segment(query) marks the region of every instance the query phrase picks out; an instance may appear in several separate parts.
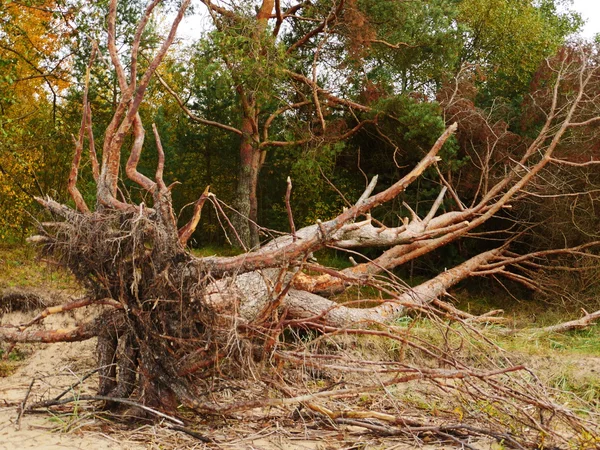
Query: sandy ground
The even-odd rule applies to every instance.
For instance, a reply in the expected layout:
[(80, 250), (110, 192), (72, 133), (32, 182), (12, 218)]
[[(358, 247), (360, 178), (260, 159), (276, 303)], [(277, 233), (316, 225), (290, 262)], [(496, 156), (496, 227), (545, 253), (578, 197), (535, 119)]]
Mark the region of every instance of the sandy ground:
[[(84, 412), (80, 416), (70, 415), (53, 417), (49, 414), (35, 415), (28, 414), (23, 416), (17, 426), (18, 405), (25, 397), (32, 380), (35, 380), (28, 399), (28, 403), (54, 397), (79, 380), (82, 374), (89, 370), (91, 361), (86, 358), (92, 355), (94, 343), (90, 341), (76, 344), (53, 344), (35, 351), (13, 375), (0, 379), (0, 405), (4, 405), (0, 410), (0, 450), (35, 449), (47, 450), (68, 449), (114, 449), (131, 450), (145, 448), (138, 445), (95, 432), (77, 432), (77, 428), (92, 425), (97, 419), (87, 417)], [(79, 393), (93, 393), (91, 382), (77, 387)], [(70, 428), (76, 430), (65, 433)]]
[[(416, 448), (427, 450), (456, 449), (449, 446), (417, 446), (392, 440), (383, 443), (350, 428), (343, 431), (317, 431), (305, 433), (301, 428), (284, 430), (276, 427), (245, 433), (237, 428), (214, 430), (220, 444), (206, 446), (182, 433), (169, 430), (159, 426), (145, 426), (143, 430), (115, 431), (109, 424), (103, 432), (95, 431), (103, 425), (98, 418), (83, 411), (79, 413), (53, 417), (49, 414), (22, 415), (19, 426), (16, 425), (18, 406), (24, 399), (32, 380), (36, 380), (32, 388), (27, 403), (54, 397), (76, 382), (93, 367), (93, 350), (96, 342), (90, 341), (82, 343), (45, 345), (33, 350), (23, 365), (11, 376), (0, 379), (0, 450), (38, 449), (43, 450), (95, 450), (194, 449), (215, 448), (229, 450), (245, 449), (252, 450), (292, 450), (381, 449), (408, 450)], [(81, 394), (93, 394), (96, 382), (93, 376), (76, 388)], [(492, 449), (489, 445), (481, 446), (475, 448)]]
[(45, 417), (26, 415), (21, 421), (20, 429), (18, 431), (15, 423), (16, 415), (15, 407), (0, 409), (0, 450), (38, 449), (43, 450), (63, 450), (68, 449), (95, 450), (114, 449), (131, 450), (145, 448), (135, 444), (126, 444), (119, 440), (97, 433), (91, 432), (79, 433), (75, 432), (69, 433), (64, 433), (52, 431), (56, 426)]
[[(83, 413), (79, 416), (70, 415), (53, 417), (49, 414), (24, 414), (17, 425), (18, 406), (24, 399), (33, 380), (34, 380), (27, 402), (29, 404), (44, 399), (53, 398), (77, 382), (95, 366), (94, 356), (95, 340), (85, 342), (17, 347), (27, 357), (12, 375), (0, 379), (0, 450), (38, 449), (43, 450), (68, 449), (100, 450), (107, 449), (131, 450), (146, 448), (134, 443), (124, 442), (121, 436), (117, 439), (106, 434), (92, 431), (78, 432), (77, 428), (90, 426), (95, 419)], [(57, 328), (73, 326), (78, 320), (84, 319), (83, 314), (90, 313), (83, 313), (52, 316), (47, 319), (47, 326)], [(5, 314), (2, 318), (1, 323), (23, 323), (35, 316), (36, 311), (26, 313), (16, 312)], [(76, 392), (82, 394), (95, 394), (94, 387), (97, 381), (92, 377), (76, 387)]]
[[(0, 450), (38, 449), (43, 450), (73, 449), (92, 450), (114, 449), (119, 450), (158, 449), (206, 449), (291, 450), (382, 449), (407, 450), (417, 448), (428, 450), (456, 449), (452, 446), (430, 445), (419, 446), (393, 439), (386, 440), (374, 439), (361, 429), (343, 428), (336, 430), (309, 430), (300, 424), (284, 429), (275, 422), (265, 428), (252, 429), (231, 424), (231, 428), (225, 427), (206, 430), (205, 434), (214, 438), (218, 444), (207, 445), (183, 433), (158, 425), (135, 426), (125, 429), (106, 422), (91, 410), (91, 405), (83, 403), (77, 412), (73, 412), (73, 403), (65, 408), (65, 413), (53, 416), (49, 413), (23, 415), (17, 425), (18, 406), (24, 399), (34, 379), (26, 404), (53, 398), (80, 381), (83, 377), (95, 368), (95, 339), (86, 342), (28, 346), (22, 345), (17, 348), (27, 356), (12, 375), (0, 379)], [(48, 317), (45, 322), (47, 328), (62, 328), (72, 326), (91, 312), (79, 311), (77, 313)], [(38, 311), (28, 312), (12, 312), (0, 317), (0, 322), (16, 324), (29, 321)], [(94, 394), (98, 378), (91, 376), (67, 394)], [(497, 448), (488, 443), (480, 442), (473, 447), (484, 450)]]

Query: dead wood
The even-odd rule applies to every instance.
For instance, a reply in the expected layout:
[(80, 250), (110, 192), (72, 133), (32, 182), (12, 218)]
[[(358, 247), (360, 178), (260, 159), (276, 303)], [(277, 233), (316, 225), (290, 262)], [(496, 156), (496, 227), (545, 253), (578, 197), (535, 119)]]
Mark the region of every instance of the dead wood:
[(53, 303), (50, 299), (42, 297), (38, 292), (24, 289), (7, 289), (2, 292), (0, 296), (0, 316), (3, 314), (15, 311), (21, 311), (25, 312), (44, 308), (51, 303)]
[(26, 329), (21, 331), (18, 327), (4, 326), (0, 326), (0, 341), (15, 343), (41, 343), (74, 342), (86, 340), (98, 336), (104, 324), (105, 320), (102, 316), (78, 326), (66, 329), (48, 330), (36, 330)]
[(587, 311), (583, 310), (584, 316), (579, 319), (573, 320), (558, 324), (541, 328), (535, 329), (530, 330), (533, 331), (537, 331), (547, 333), (561, 333), (574, 330), (580, 330), (585, 329), (591, 326), (600, 319), (600, 310), (592, 313), (588, 313)]
[(118, 303), (111, 299), (103, 299), (83, 298), (67, 303), (47, 308), (35, 317), (26, 323), (19, 325), (19, 330), (22, 331), (35, 324), (40, 322), (50, 315), (58, 314), (92, 305), (108, 305), (118, 309), (122, 309), (122, 306)]
[[(413, 211), (400, 227), (390, 228), (371, 219), (371, 210), (395, 199), (439, 160), (439, 151), (459, 126), (452, 122), (426, 155), (398, 181), (374, 195), (376, 177), (357, 202), (332, 219), (296, 230), (287, 199), (291, 233), (252, 251), (233, 257), (195, 257), (184, 247), (198, 224), (203, 204), (209, 198), (230, 225), (214, 195), (206, 189), (195, 205), (192, 220), (182, 227), (177, 224), (170, 192), (163, 179), (165, 156), (157, 129), (153, 126), (159, 160), (153, 180), (137, 171), (146, 133), (138, 111), (153, 75), (169, 49), (189, 1), (183, 1), (167, 37), (143, 74), (136, 76), (140, 39), (158, 0), (149, 3), (136, 30), (127, 74), (116, 48), (116, 0), (109, 1), (108, 47), (121, 95), (106, 133), (97, 183), (98, 206), (93, 212), (79, 203), (75, 184), (86, 126), (90, 130), (91, 108), (86, 102), (69, 185), (77, 206), (74, 210), (49, 198), (37, 200), (43, 207), (64, 220), (59, 226), (40, 226), (39, 234), (31, 239), (41, 252), (70, 270), (88, 291), (89, 299), (107, 299), (112, 308), (70, 330), (37, 329), (47, 315), (100, 302), (86, 299), (46, 310), (26, 324), (0, 327), (0, 340), (10, 342), (70, 342), (98, 337), (99, 395), (86, 399), (106, 401), (109, 408), (118, 403), (133, 404), (171, 421), (181, 405), (198, 413), (232, 417), (242, 411), (305, 406), (333, 420), (350, 420), (375, 432), (392, 432), (401, 425), (399, 433), (433, 433), (454, 441), (470, 434), (484, 434), (521, 448), (538, 446), (545, 438), (563, 444), (575, 436), (599, 437), (598, 427), (553, 401), (531, 373), (498, 354), (492, 344), (467, 325), (469, 320), (478, 320), (437, 302), (454, 285), (472, 276), (501, 275), (528, 278), (506, 268), (523, 262), (523, 258), (510, 252), (511, 241), (473, 256), (410, 289), (390, 271), (461, 238), (500, 214), (554, 158), (562, 138), (570, 128), (593, 118), (580, 116), (590, 109), (586, 87), (597, 68), (577, 64), (568, 58), (556, 62), (553, 101), (539, 135), (496, 183), (483, 182), (474, 204), (439, 213), (446, 192), (458, 196), (446, 179), (430, 211), (422, 219)], [(445, 395), (444, 423), (414, 428), (386, 411), (396, 408), (404, 386), (413, 389), (421, 387)], [(330, 246), (349, 249), (366, 246), (387, 248), (379, 257), (340, 271), (306, 263), (312, 252)], [(134, 136), (125, 175), (149, 194), (152, 205), (127, 203), (116, 198), (124, 142), (130, 132)], [(329, 296), (352, 287), (368, 286), (376, 290), (375, 307), (360, 308), (338, 303)], [(430, 337), (389, 325), (410, 311), (416, 311), (434, 323)], [(335, 97), (304, 76), (288, 74), (313, 89), (316, 104), (322, 99), (364, 112), (370, 108)], [(383, 342), (397, 351), (395, 357), (355, 355), (361, 340)], [(368, 412), (355, 404), (345, 408), (318, 403), (355, 399), (363, 394), (378, 394), (380, 403)], [(468, 419), (484, 420), (488, 427), (447, 425), (456, 407)], [(244, 385), (246, 396), (219, 396), (221, 386), (236, 382)], [(576, 86), (566, 105), (560, 104), (560, 88), (566, 79)], [(438, 319), (441, 308), (463, 327), (451, 327)], [(265, 0), (260, 9), (264, 26), (275, 3)], [(314, 380), (330, 381), (341, 374), (348, 377), (319, 390)], [(463, 355), (460, 350), (469, 345), (477, 356)], [(60, 399), (37, 407), (67, 403), (73, 399)], [(297, 389), (273, 388), (272, 380)], [(208, 1), (204, 3), (214, 12), (221, 9)], [(594, 312), (581, 323), (598, 318)]]
[(165, 420), (180, 426), (184, 425), (184, 422), (179, 419), (166, 414), (162, 412), (125, 398), (110, 397), (99, 395), (92, 396), (88, 395), (49, 400), (33, 403), (23, 411), (26, 412), (30, 412), (42, 408), (48, 408), (52, 406), (62, 405), (74, 402), (87, 401), (113, 402), (130, 406), (137, 408)]
[(575, 320), (561, 324), (556, 325), (543, 328), (543, 331), (548, 332), (562, 332), (571, 330), (576, 329), (583, 329), (588, 327), (600, 319), (600, 310), (593, 313), (589, 313), (585, 312), (585, 316), (577, 320)]

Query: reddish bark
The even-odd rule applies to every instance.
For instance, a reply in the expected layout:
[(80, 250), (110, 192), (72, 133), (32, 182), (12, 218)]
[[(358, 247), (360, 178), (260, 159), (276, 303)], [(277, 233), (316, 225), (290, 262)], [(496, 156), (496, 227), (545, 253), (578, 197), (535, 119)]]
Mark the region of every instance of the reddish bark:
[(36, 330), (26, 329), (21, 331), (18, 327), (0, 327), (0, 341), (17, 343), (21, 342), (26, 343), (45, 343), (68, 342), (73, 342), (87, 340), (97, 336), (104, 325), (105, 319), (101, 317), (76, 327), (66, 329), (46, 330)]

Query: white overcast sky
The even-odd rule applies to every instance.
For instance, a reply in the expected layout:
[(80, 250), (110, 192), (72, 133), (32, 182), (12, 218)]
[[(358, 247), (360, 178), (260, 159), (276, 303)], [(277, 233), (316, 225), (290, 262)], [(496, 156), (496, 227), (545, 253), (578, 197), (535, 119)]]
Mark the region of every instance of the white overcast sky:
[(574, 0), (572, 8), (581, 14), (586, 23), (582, 32), (583, 36), (587, 38), (592, 38), (595, 34), (600, 33), (600, 0)]
[[(581, 34), (586, 38), (592, 38), (595, 34), (600, 33), (600, 0), (574, 0), (570, 8), (580, 13), (586, 22)], [(206, 9), (196, 3), (196, 10), (197, 14), (184, 20), (180, 27), (179, 36), (190, 39), (197, 38), (201, 30), (205, 30), (210, 22)]]

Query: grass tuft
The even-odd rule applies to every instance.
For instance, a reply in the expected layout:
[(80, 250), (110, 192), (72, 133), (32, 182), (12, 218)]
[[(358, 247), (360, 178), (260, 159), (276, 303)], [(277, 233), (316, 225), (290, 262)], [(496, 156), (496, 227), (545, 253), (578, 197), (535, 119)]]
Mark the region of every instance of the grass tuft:
[(66, 271), (52, 264), (37, 259), (35, 249), (31, 246), (27, 245), (5, 244), (0, 243), (0, 291), (7, 288), (38, 287), (57, 289), (77, 289), (77, 284), (73, 276)]

